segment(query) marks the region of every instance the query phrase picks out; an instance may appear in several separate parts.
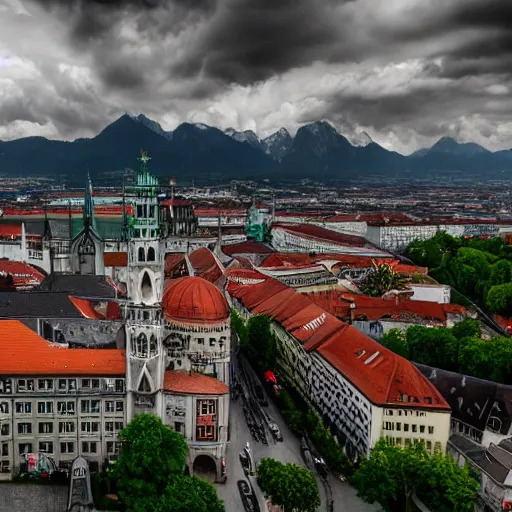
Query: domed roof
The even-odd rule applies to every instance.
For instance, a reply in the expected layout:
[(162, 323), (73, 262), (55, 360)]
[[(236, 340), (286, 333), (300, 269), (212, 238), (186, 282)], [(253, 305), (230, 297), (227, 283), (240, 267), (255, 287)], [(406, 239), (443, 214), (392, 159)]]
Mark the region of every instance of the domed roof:
[(230, 314), (230, 309), (225, 297), (222, 293), (215, 285), (200, 277), (194, 277), (186, 276), (169, 282), (165, 288), (162, 301), (164, 312), (167, 318), (190, 323), (219, 322), (226, 320)]

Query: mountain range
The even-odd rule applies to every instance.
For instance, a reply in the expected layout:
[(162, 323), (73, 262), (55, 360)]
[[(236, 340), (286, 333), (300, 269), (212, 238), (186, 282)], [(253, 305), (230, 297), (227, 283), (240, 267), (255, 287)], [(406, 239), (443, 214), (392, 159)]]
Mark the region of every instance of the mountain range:
[(328, 121), (314, 122), (301, 127), (293, 138), (285, 128), (265, 138), (261, 138), (251, 130), (237, 131), (231, 128), (224, 131), (204, 124), (183, 123), (172, 131), (166, 131), (156, 122), (143, 115), (133, 116), (125, 114), (102, 130), (96, 137), (88, 139), (82, 138), (71, 142), (52, 140), (41, 137), (29, 137), (8, 141), (0, 141), (0, 173), (13, 176), (44, 175), (59, 175), (74, 181), (83, 180), (84, 174), (89, 171), (94, 180), (108, 172), (137, 167), (136, 158), (141, 147), (152, 156), (151, 168), (154, 173), (166, 178), (173, 175), (182, 180), (198, 179), (221, 180), (266, 177), (273, 179), (303, 177), (341, 180), (373, 175), (394, 177), (398, 174), (424, 178), (440, 176), (494, 177), (512, 171), (512, 150), (492, 152), (474, 143), (461, 143), (449, 137), (443, 137), (430, 148), (422, 149), (408, 156), (387, 150), (373, 141), (365, 132), (344, 134)]

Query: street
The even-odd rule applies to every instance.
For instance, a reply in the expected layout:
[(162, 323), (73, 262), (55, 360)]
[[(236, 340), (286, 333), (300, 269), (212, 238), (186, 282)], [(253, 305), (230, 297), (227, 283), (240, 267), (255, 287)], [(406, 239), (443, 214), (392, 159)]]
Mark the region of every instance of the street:
[[(239, 453), (242, 452), (247, 442), (249, 442), (256, 462), (265, 457), (270, 457), (285, 463), (289, 462), (305, 466), (301, 453), (299, 439), (292, 434), (285, 424), (278, 410), (270, 399), (269, 405), (265, 408), (272, 418), (277, 422), (285, 441), (275, 443), (271, 440), (267, 446), (254, 440), (247, 425), (242, 408), (241, 399), (231, 400), (230, 423), (230, 442), (227, 449), (226, 462), (228, 479), (226, 484), (216, 484), (219, 497), (225, 502), (226, 512), (242, 512), (244, 509), (237, 485), (237, 480), (246, 480), (239, 458)], [(361, 512), (375, 512), (379, 510), (377, 506), (366, 504), (356, 496), (356, 491), (348, 484), (342, 482), (330, 475), (329, 482), (331, 486), (334, 503), (334, 511)], [(326, 512), (324, 488), (319, 478), (318, 485), (322, 502), (319, 512)]]

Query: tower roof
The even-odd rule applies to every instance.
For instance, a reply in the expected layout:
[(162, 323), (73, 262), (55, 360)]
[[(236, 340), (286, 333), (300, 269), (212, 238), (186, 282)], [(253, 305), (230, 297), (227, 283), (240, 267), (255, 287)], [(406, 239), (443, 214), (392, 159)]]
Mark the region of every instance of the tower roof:
[(187, 276), (172, 281), (166, 286), (163, 297), (162, 303), (165, 314), (168, 319), (180, 321), (188, 323), (215, 323), (222, 322), (228, 319), (230, 314), (230, 309), (226, 299), (222, 293), (215, 285), (200, 277), (193, 277)]

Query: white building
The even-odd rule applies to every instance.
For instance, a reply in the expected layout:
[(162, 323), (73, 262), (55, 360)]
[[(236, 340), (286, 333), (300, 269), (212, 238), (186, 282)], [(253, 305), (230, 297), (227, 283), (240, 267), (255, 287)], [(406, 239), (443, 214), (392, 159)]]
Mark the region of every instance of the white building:
[(313, 405), (352, 459), (368, 454), (371, 447), (383, 436), (395, 445), (403, 446), (415, 439), (423, 441), (427, 449), (432, 452), (436, 449), (445, 450), (449, 439), (451, 411), (443, 397), (412, 363), (391, 352), (355, 328), (339, 320), (314, 304), (305, 296), (293, 291), (286, 285), (252, 270), (235, 269), (228, 273), (228, 291), (233, 298), (234, 305), (246, 318), (253, 314), (266, 314), (272, 318), (278, 346), (278, 364), (282, 369), (281, 375), (301, 393), (305, 400)]

